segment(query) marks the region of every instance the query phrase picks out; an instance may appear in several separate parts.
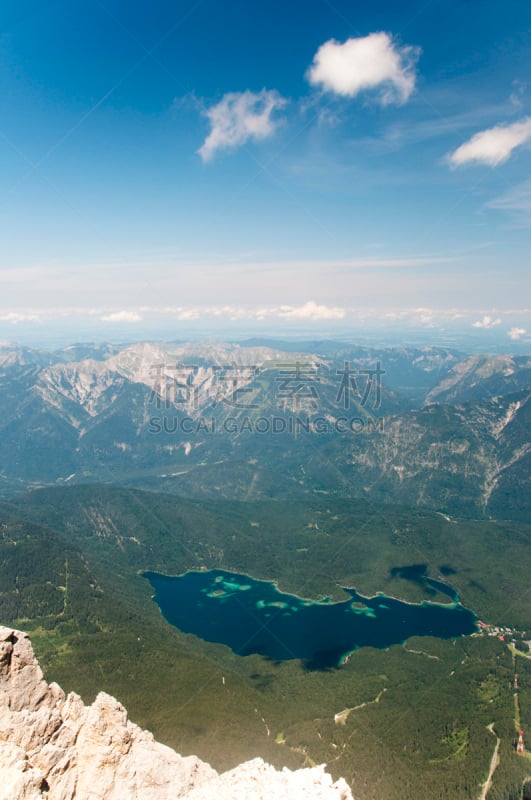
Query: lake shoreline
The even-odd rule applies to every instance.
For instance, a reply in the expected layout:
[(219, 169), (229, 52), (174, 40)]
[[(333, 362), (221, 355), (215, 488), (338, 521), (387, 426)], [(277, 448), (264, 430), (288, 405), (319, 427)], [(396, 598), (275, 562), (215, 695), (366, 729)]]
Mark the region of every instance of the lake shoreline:
[(275, 580), (264, 581), (236, 571), (216, 570), (189, 570), (176, 577), (154, 572), (142, 572), (155, 591), (152, 598), (158, 605), (165, 620), (185, 633), (191, 633), (206, 641), (228, 645), (237, 655), (258, 654), (278, 661), (299, 659), (317, 668), (328, 668), (345, 664), (353, 653), (362, 647), (385, 649), (395, 644), (402, 645), (412, 636), (433, 636), (444, 640), (472, 634), (477, 630), (475, 614), (457, 602), (443, 604), (427, 600), (417, 603), (399, 600), (379, 592), (371, 597), (360, 595), (355, 589), (345, 588), (349, 598), (335, 602), (302, 598), (294, 594), (281, 592)]

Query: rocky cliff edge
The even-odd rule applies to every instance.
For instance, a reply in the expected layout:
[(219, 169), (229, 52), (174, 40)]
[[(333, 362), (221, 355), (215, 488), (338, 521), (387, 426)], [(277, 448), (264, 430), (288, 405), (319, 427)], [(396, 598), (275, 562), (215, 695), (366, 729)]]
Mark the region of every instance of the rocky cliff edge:
[(352, 800), (351, 792), (343, 778), (334, 783), (323, 767), (293, 771), (285, 769), (278, 771), (258, 758), (220, 775), (207, 764), (194, 756), (184, 757), (154, 740), (153, 736), (128, 720), (126, 709), (114, 698), (102, 692), (89, 707), (74, 692), (66, 695), (56, 683), (47, 684), (35, 656), (27, 633), (0, 626), (0, 800), (147, 800), (270, 800)]

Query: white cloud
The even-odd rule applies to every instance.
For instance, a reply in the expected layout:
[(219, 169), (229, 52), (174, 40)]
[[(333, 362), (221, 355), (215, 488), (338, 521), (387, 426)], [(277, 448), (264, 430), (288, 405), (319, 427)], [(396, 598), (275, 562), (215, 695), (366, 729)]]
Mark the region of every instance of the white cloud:
[(518, 340), (527, 333), (527, 330), (523, 328), (519, 327), (512, 327), (508, 333), (508, 336), (513, 340)]
[(206, 312), (216, 318), (221, 318), (226, 317), (231, 320), (236, 320), (254, 318), (254, 312), (247, 308), (237, 307), (229, 305), (226, 305), (221, 307), (216, 307), (216, 306), (206, 309)]
[(304, 305), (298, 306), (284, 305), (279, 307), (259, 309), (256, 313), (257, 319), (263, 319), (269, 316), (274, 316), (285, 319), (298, 320), (310, 320), (314, 321), (321, 320), (337, 320), (345, 318), (345, 310), (338, 307), (332, 307), (318, 304), (314, 301), (308, 301)]
[(3, 313), (0, 313), (0, 322), (8, 322), (12, 324), (15, 324), (23, 322), (36, 322), (40, 320), (40, 318), (38, 315), (31, 313), (7, 312)]
[(449, 163), (455, 167), (471, 162), (479, 162), (492, 166), (496, 166), (508, 160), (515, 148), (531, 140), (531, 117), (527, 117), (510, 125), (498, 125), (492, 128), (479, 132), (448, 156)]
[(421, 50), (415, 47), (400, 47), (394, 44), (390, 35), (384, 32), (377, 32), (364, 37), (347, 39), (343, 44), (333, 39), (326, 42), (319, 48), (307, 73), (307, 78), (311, 84), (343, 96), (354, 97), (362, 91), (376, 88), (380, 89), (380, 102), (384, 105), (391, 103), (405, 103), (415, 89), (415, 65)]
[(472, 323), (472, 327), (480, 329), (488, 329), (501, 324), (502, 320), (499, 318), (494, 318), (488, 315), (484, 315), (482, 319)]
[(178, 320), (183, 321), (188, 321), (197, 320), (200, 316), (200, 312), (196, 309), (181, 309), (177, 315)]
[(122, 323), (120, 322), (131, 323), (138, 322), (142, 320), (142, 316), (137, 312), (123, 310), (125, 311), (113, 312), (108, 314), (100, 317), (101, 321), (109, 322), (113, 322)]
[(242, 145), (250, 139), (261, 140), (273, 134), (278, 124), (272, 117), (273, 112), (284, 107), (287, 101), (275, 90), (262, 89), (258, 94), (250, 91), (226, 93), (220, 102), (203, 112), (209, 120), (211, 125), (211, 130), (198, 152), (204, 162), (209, 161), (219, 149), (232, 149)]

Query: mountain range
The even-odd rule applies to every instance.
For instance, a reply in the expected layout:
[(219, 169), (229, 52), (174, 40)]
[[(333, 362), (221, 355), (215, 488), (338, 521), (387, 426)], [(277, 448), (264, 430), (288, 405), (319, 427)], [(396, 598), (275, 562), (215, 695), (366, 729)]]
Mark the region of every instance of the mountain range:
[(191, 497), (259, 498), (327, 493), (415, 505), (461, 516), (525, 519), (529, 512), (530, 415), (531, 358), (526, 356), (471, 356), (448, 349), (431, 347), (368, 348), (337, 342), (292, 342), (251, 340), (240, 343), (137, 343), (125, 346), (78, 344), (51, 353), (4, 343), (0, 346), (0, 491), (8, 495), (40, 486), (95, 481), (168, 491)]

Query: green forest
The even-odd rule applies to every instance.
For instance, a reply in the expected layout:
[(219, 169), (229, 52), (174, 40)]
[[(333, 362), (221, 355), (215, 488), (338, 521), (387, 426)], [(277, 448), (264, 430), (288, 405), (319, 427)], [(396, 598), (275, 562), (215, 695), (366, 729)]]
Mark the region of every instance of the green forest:
[[(383, 797), (471, 798), (481, 792), (498, 737), (500, 758), (488, 799), (520, 798), (523, 780), (531, 774), (531, 762), (515, 753), (514, 672), (519, 674), (520, 725), (531, 730), (531, 661), (523, 652), (531, 627), (530, 607), (519, 600), (527, 589), (526, 550), (530, 529), (521, 523), (447, 520), (442, 515), (393, 506), (375, 508), (365, 501), (329, 500), (248, 503), (191, 501), (161, 494), (95, 486), (40, 490), (0, 505), (0, 599), (3, 622), (29, 631), (47, 678), (91, 701), (99, 690), (109, 691), (125, 704), (133, 720), (185, 755), (195, 753), (221, 770), (258, 755), (280, 767), (326, 763), (334, 776), (345, 776), (358, 800)], [(480, 635), (445, 641), (421, 636), (385, 650), (359, 649), (340, 668), (309, 670), (299, 661), (275, 662), (256, 655), (239, 658), (225, 646), (204, 642), (167, 624), (152, 600), (144, 569), (173, 574), (216, 567), (277, 581), (281, 590), (312, 598), (345, 599), (344, 585), (369, 595), (379, 592), (412, 602), (450, 600), (432, 589), (418, 575), (449, 580), (463, 603), (488, 625), (508, 627), (522, 649), (513, 651), (496, 636)]]

